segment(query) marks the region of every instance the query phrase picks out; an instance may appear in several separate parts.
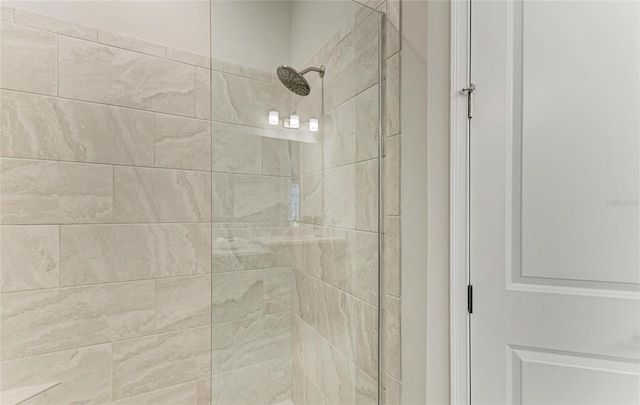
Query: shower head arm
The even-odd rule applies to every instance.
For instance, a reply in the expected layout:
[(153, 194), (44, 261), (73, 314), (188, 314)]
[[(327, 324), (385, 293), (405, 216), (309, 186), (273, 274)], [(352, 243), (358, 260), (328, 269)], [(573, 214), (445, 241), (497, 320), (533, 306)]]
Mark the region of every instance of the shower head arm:
[(307, 68), (300, 72), (301, 75), (305, 75), (307, 73), (311, 71), (318, 72), (321, 78), (324, 76), (325, 71), (325, 67), (323, 64), (320, 68), (312, 67)]

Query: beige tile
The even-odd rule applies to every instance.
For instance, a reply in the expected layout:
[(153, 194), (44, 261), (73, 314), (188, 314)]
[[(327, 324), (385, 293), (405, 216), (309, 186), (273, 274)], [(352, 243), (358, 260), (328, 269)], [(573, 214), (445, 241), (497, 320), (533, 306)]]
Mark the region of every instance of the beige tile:
[(257, 128), (235, 125), (219, 123), (213, 123), (213, 171), (252, 174), (262, 174), (263, 155), (262, 146), (263, 141), (261, 129)]
[(0, 48), (2, 56), (0, 63), (0, 86), (3, 88), (42, 94), (56, 95), (57, 89), (57, 36), (54, 34), (4, 22), (0, 26)]
[(361, 197), (357, 196), (356, 181), (356, 165), (348, 165), (325, 171), (323, 178), (324, 202), (324, 224), (330, 226), (334, 226), (342, 228), (355, 229), (356, 223), (356, 206)]
[(211, 120), (211, 70), (197, 67), (196, 70), (196, 86), (195, 90), (196, 94), (196, 118)]
[(210, 272), (210, 226), (206, 224), (133, 224), (131, 225), (109, 225), (65, 226), (61, 227), (61, 283), (65, 286), (88, 284), (201, 274)]
[(0, 362), (3, 373), (0, 386), (0, 390), (59, 381), (61, 383), (25, 403), (33, 405), (56, 404), (103, 404), (111, 401), (111, 344), (107, 344), (76, 349)]
[(214, 229), (214, 235), (212, 267), (213, 272), (224, 272), (253, 269), (261, 269), (292, 266), (292, 243), (279, 243), (277, 238), (288, 237), (289, 228), (236, 228), (234, 229)]
[(162, 167), (207, 171), (211, 171), (211, 125), (210, 121), (159, 114), (155, 114), (155, 166)]
[(299, 316), (303, 322), (313, 326), (317, 325), (319, 296), (322, 285), (320, 281), (307, 275), (300, 271), (294, 270), (293, 275), (293, 287), (292, 306), (293, 312)]
[(324, 129), (323, 134), (323, 154), (324, 168), (327, 169), (349, 164), (354, 162), (356, 157), (355, 110), (355, 104), (353, 100), (349, 100), (328, 113), (323, 118)]
[(385, 130), (386, 136), (392, 136), (400, 133), (401, 128), (400, 123), (400, 58), (401, 54), (398, 53), (386, 60), (385, 98), (385, 120), (386, 128)]
[(355, 171), (355, 177), (356, 197), (355, 204), (356, 228), (363, 231), (377, 232), (378, 228), (378, 163), (377, 158), (356, 164)]
[(378, 157), (379, 109), (379, 101), (378, 86), (376, 84), (355, 97), (355, 161), (362, 161)]
[(296, 405), (317, 405), (322, 404), (323, 399), (319, 388), (309, 378), (299, 365), (293, 360), (292, 379), (293, 377), (292, 388), (292, 401)]
[(12, 8), (7, 7), (3, 6), (0, 6), (0, 21), (12, 23), (13, 21), (14, 9)]
[(378, 306), (378, 275), (379, 271), (378, 254), (378, 233), (356, 231), (347, 233), (347, 256), (348, 270), (352, 278), (352, 294), (373, 306)]
[(271, 83), (274, 72), (268, 72), (233, 63), (224, 61), (224, 70), (225, 72), (241, 76), (248, 78), (262, 81)]
[(156, 280), (156, 330), (165, 331), (208, 325), (211, 323), (211, 275), (172, 278)]
[(238, 272), (217, 274), (212, 274), (212, 323), (218, 323), (259, 316), (263, 314), (264, 308), (264, 275), (262, 270), (254, 270)]
[(287, 267), (288, 268), (281, 268), (265, 269), (264, 280), (264, 313), (275, 313), (291, 310), (292, 284), (292, 269)]
[(211, 364), (210, 359), (210, 327), (191, 329), (113, 343), (113, 399), (119, 399), (160, 389), (164, 387), (204, 378), (210, 375)]
[(99, 30), (98, 33), (98, 42), (116, 47), (161, 57), (166, 57), (167, 53), (166, 47), (161, 45), (142, 40), (106, 31)]
[(183, 50), (172, 48), (167, 48), (167, 58), (175, 60), (181, 62), (198, 66), (203, 68), (210, 69), (211, 65), (209, 56), (201, 55), (197, 54)]
[(300, 174), (306, 174), (313, 173), (319, 171), (323, 169), (323, 143), (305, 143), (300, 143)]
[(2, 359), (11, 359), (103, 343), (145, 335), (153, 332), (155, 312), (155, 290), (153, 281), (121, 283), (87, 287), (81, 287), (6, 293), (2, 294)]
[(224, 61), (216, 58), (211, 58), (211, 69), (219, 71), (224, 71)]
[(153, 166), (153, 114), (141, 111), (16, 92), (2, 91), (0, 95), (2, 105), (1, 120), (1, 151), (3, 156), (99, 163), (110, 163), (149, 166)]
[(197, 396), (198, 394), (196, 382), (190, 382), (190, 383), (179, 385), (150, 392), (116, 401), (110, 403), (113, 405), (198, 405)]
[(396, 297), (400, 297), (401, 259), (401, 248), (400, 217), (390, 217), (385, 217), (384, 228), (384, 243), (383, 247), (384, 251), (383, 269), (384, 291), (385, 293)]
[(211, 405), (211, 378), (206, 378), (208, 379), (198, 380), (197, 383), (197, 405)]
[(212, 175), (212, 213), (214, 221), (234, 221), (234, 175), (230, 173), (224, 173), (214, 172)]
[(112, 218), (112, 168), (108, 166), (44, 161), (1, 158), (0, 163), (1, 180), (0, 189), (0, 200), (2, 207), (2, 223), (7, 224), (87, 223), (111, 222)]
[(378, 13), (372, 12), (354, 29), (355, 67), (356, 74), (355, 77), (355, 90), (357, 94), (378, 82), (379, 70), (378, 43), (379, 17)]
[(204, 172), (124, 167), (114, 167), (114, 221), (119, 223), (136, 222), (209, 222), (211, 218), (211, 174)]
[(401, 137), (398, 135), (386, 139), (386, 155), (384, 158), (384, 215), (400, 215), (400, 178), (401, 156), (400, 152), (401, 146)]
[(293, 155), (292, 151), (293, 147), (292, 142), (287, 140), (271, 138), (263, 138), (262, 151), (262, 174), (276, 176), (293, 176)]
[(357, 367), (354, 370), (355, 374), (354, 383), (354, 405), (378, 405), (378, 386), (377, 382)]
[(301, 176), (300, 205), (300, 214), (302, 221), (306, 223), (321, 224), (323, 219), (324, 204), (323, 193), (323, 176), (321, 172)]
[(386, 372), (395, 379), (400, 380), (401, 376), (401, 357), (400, 314), (400, 299), (386, 295), (385, 294), (383, 306), (383, 336), (382, 340), (383, 344), (383, 364)]
[(289, 218), (287, 210), (288, 206), (287, 179), (280, 177), (249, 175), (234, 175), (234, 219), (244, 221), (285, 221)]
[(395, 54), (400, 51), (401, 45), (400, 35), (401, 29), (401, 21), (400, 17), (401, 11), (401, 0), (386, 0), (386, 24), (385, 28), (386, 36), (386, 56), (388, 57)]
[(383, 381), (383, 405), (401, 405), (401, 383), (389, 375), (385, 373)]
[(290, 398), (291, 392), (291, 361), (288, 357), (262, 363), (240, 370), (213, 376), (212, 384), (212, 405), (267, 405), (276, 404)]
[(59, 226), (0, 226), (0, 269), (1, 291), (5, 292), (49, 288), (59, 287), (59, 268), (60, 264), (59, 245)]
[(355, 87), (356, 83), (356, 75), (361, 73), (356, 71), (356, 65), (355, 60), (356, 52), (353, 33), (343, 40), (330, 54), (326, 66), (326, 72), (324, 78), (325, 99), (324, 102), (325, 110), (329, 111), (346, 101), (352, 98), (356, 93)]
[(93, 41), (97, 41), (97, 30), (74, 23), (49, 17), (42, 15), (20, 10), (15, 10), (14, 20), (16, 24), (69, 36)]
[(195, 117), (195, 66), (188, 65), (139, 53), (66, 37), (59, 37), (59, 95), (62, 97), (154, 111)]

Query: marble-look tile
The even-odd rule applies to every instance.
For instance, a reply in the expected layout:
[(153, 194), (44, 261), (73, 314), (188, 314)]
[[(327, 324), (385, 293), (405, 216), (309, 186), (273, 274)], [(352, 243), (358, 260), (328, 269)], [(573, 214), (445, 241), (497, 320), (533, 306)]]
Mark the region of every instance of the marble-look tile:
[(180, 63), (118, 48), (61, 36), (59, 40), (59, 95), (62, 97), (154, 111), (195, 117), (195, 66)]
[(213, 122), (213, 171), (251, 174), (261, 174), (263, 161), (263, 147), (262, 130), (257, 128)]
[(386, 24), (385, 28), (386, 34), (386, 40), (385, 44), (386, 48), (386, 57), (393, 55), (400, 51), (401, 45), (400, 33), (401, 31), (401, 20), (400, 16), (401, 12), (401, 0), (386, 0)]
[(249, 367), (239, 370), (212, 376), (212, 405), (268, 405), (277, 404), (290, 398), (291, 394), (291, 358), (281, 358)]
[(50, 33), (4, 22), (0, 25), (0, 52), (2, 56), (0, 63), (0, 86), (5, 89), (9, 89), (49, 95), (56, 95), (58, 87), (57, 82), (58, 69), (57, 64), (57, 35)]
[(262, 81), (270, 83), (272, 81), (273, 73), (260, 70), (237, 64), (224, 61), (224, 70), (225, 72), (248, 78)]
[(356, 196), (355, 203), (356, 229), (377, 232), (378, 228), (378, 178), (379, 168), (377, 159), (373, 159), (355, 164), (355, 182)]
[(1, 119), (1, 152), (3, 156), (55, 160), (149, 166), (153, 166), (153, 114), (141, 111), (37, 95), (7, 91), (1, 91), (0, 98), (2, 106)]
[(321, 288), (321, 282), (318, 280), (309, 276), (298, 270), (294, 270), (293, 275), (292, 306), (293, 312), (299, 316), (304, 322), (313, 326), (317, 324), (317, 317), (319, 294)]
[(379, 107), (379, 102), (378, 86), (376, 84), (355, 97), (355, 161), (362, 161), (378, 157)]
[(372, 12), (354, 29), (355, 67), (355, 90), (356, 94), (370, 87), (378, 81), (379, 71), (378, 40), (379, 22), (379, 13)]
[(212, 175), (212, 211), (213, 221), (234, 221), (234, 175), (230, 173), (224, 173), (214, 172)]
[(356, 146), (355, 105), (354, 100), (349, 100), (326, 114), (323, 118), (324, 129), (323, 134), (323, 151), (324, 169), (332, 168), (355, 162), (356, 153)]
[(355, 57), (356, 52), (353, 33), (343, 40), (330, 54), (326, 66), (326, 72), (324, 78), (324, 83), (325, 95), (324, 106), (326, 111), (330, 111), (337, 106), (350, 99), (355, 95), (356, 76), (360, 74), (356, 69)]
[(197, 405), (211, 405), (211, 378), (199, 380), (197, 382)]
[(401, 405), (401, 382), (400, 382), (389, 375), (385, 374), (382, 382), (383, 386), (383, 398), (382, 405)]
[(378, 405), (378, 386), (377, 382), (357, 367), (354, 370), (355, 374), (354, 381), (354, 405)]
[(318, 387), (309, 378), (298, 364), (294, 360), (292, 363), (293, 367), (292, 372), (292, 398), (291, 398), (295, 405), (319, 405), (323, 403), (322, 393)]
[(213, 70), (222, 71), (220, 72), (224, 71), (224, 61), (216, 58), (211, 58), (211, 69)]
[(280, 177), (249, 175), (234, 175), (234, 219), (244, 221), (286, 221), (288, 218), (288, 200), (287, 202), (288, 192), (287, 187), (288, 179)]
[(383, 268), (384, 292), (395, 297), (400, 297), (401, 261), (401, 240), (400, 225), (401, 227), (400, 217), (386, 216), (384, 220), (384, 242), (383, 246), (384, 252)]
[(2, 306), (2, 359), (11, 359), (103, 343), (145, 335), (153, 332), (155, 313), (155, 289), (153, 281), (109, 284), (97, 286), (28, 291), (3, 294), (1, 298)]
[(122, 225), (97, 225), (63, 226), (60, 231), (61, 239), (61, 264), (60, 279), (63, 286), (80, 285), (201, 274), (208, 273), (210, 269), (210, 230), (208, 224), (126, 224)]
[(207, 171), (211, 171), (211, 121), (202, 120), (161, 114), (155, 114), (155, 166), (184, 169)]
[(59, 268), (60, 264), (59, 243), (59, 231), (58, 226), (0, 226), (0, 291), (4, 292), (50, 288), (59, 287)]
[(400, 178), (401, 156), (400, 152), (401, 146), (401, 135), (386, 138), (386, 155), (384, 158), (384, 215), (400, 215)]
[(185, 277), (156, 280), (156, 330), (167, 331), (207, 325), (211, 324), (211, 276), (206, 275), (202, 276)]
[(1, 221), (6, 224), (95, 223), (110, 222), (112, 218), (112, 168), (108, 166), (58, 162), (1, 158), (0, 163), (1, 182), (0, 187), (0, 202), (2, 206)]
[(369, 9), (375, 9), (379, 6), (385, 1), (383, 0), (353, 0), (362, 5), (365, 6), (361, 10), (367, 11), (365, 10)]
[(263, 128), (269, 128), (268, 119), (268, 111), (274, 109), (284, 116), (289, 114), (290, 100), (290, 92), (279, 83), (269, 83), (227, 73), (212, 71), (212, 78), (211, 87), (216, 90), (212, 92), (212, 119), (217, 121)]
[(111, 344), (100, 345), (12, 360), (1, 362), (2, 374), (0, 389), (4, 390), (12, 388), (58, 381), (61, 383), (30, 400), (24, 404), (38, 405), (53, 404), (103, 404), (111, 401)]
[(401, 53), (398, 53), (386, 60), (385, 96), (385, 130), (386, 136), (392, 136), (400, 133), (401, 128), (400, 125), (400, 68)]
[(98, 33), (98, 42), (104, 44), (133, 51), (144, 53), (151, 55), (158, 56), (163, 58), (167, 56), (167, 51), (166, 47), (159, 44), (154, 43), (126, 36), (115, 33), (100, 30)]
[(162, 169), (156, 169), (125, 167), (114, 167), (114, 221), (118, 223), (139, 222), (210, 222), (211, 216), (211, 173)]
[(211, 120), (211, 71), (207, 69), (196, 67), (196, 86), (195, 90), (196, 94), (196, 118)]
[(324, 200), (324, 225), (333, 226), (344, 228), (355, 229), (356, 223), (356, 208), (357, 202), (364, 196), (358, 196), (356, 186), (356, 165), (348, 165), (328, 170), (324, 172), (323, 180)]
[(317, 143), (300, 143), (300, 174), (307, 174), (317, 172), (323, 170), (323, 143), (319, 142)]
[(291, 266), (293, 248), (291, 243), (285, 242), (279, 243), (277, 238), (288, 237), (289, 228), (238, 228), (234, 229), (214, 229), (213, 259), (212, 272), (225, 272), (241, 270), (274, 268)]
[(14, 9), (12, 8), (7, 7), (3, 6), (0, 6), (0, 21), (5, 22), (12, 23), (13, 21)]
[(272, 138), (263, 138), (262, 151), (262, 174), (276, 176), (293, 176), (292, 154), (292, 150), (294, 146), (292, 142), (287, 140)]
[(300, 207), (300, 216), (302, 221), (306, 223), (321, 224), (323, 219), (324, 212), (323, 183), (323, 176), (321, 172), (318, 172), (301, 176)]
[(292, 269), (287, 267), (285, 268), (264, 269), (264, 313), (275, 313), (291, 310), (292, 286)]
[(120, 399), (160, 389), (164, 387), (207, 377), (210, 373), (210, 341), (211, 335), (209, 326), (200, 328), (191, 329), (118, 342), (113, 344), (113, 399)]
[(16, 9), (15, 11), (14, 18), (15, 23), (25, 26), (55, 33), (93, 41), (97, 41), (97, 30), (92, 28), (86, 27), (82, 25), (38, 14)]
[(385, 295), (383, 305), (383, 335), (382, 339), (383, 347), (383, 362), (385, 372), (397, 380), (401, 380), (401, 352), (400, 299)]
[(346, 291), (374, 306), (378, 307), (378, 275), (379, 271), (378, 254), (378, 234), (374, 233), (357, 231), (355, 232), (347, 232), (347, 264), (349, 273), (352, 278), (352, 289)]
[(228, 273), (212, 274), (212, 323), (218, 323), (258, 316), (263, 314), (264, 308), (264, 274), (262, 270), (253, 270)]
[(195, 65), (203, 68), (210, 69), (211, 65), (209, 56), (202, 55), (179, 49), (171, 48), (167, 48), (166, 58), (189, 64)]
[(111, 405), (193, 405), (197, 405), (197, 396), (198, 394), (196, 382), (191, 382), (189, 383), (170, 387), (154, 391), (112, 402)]

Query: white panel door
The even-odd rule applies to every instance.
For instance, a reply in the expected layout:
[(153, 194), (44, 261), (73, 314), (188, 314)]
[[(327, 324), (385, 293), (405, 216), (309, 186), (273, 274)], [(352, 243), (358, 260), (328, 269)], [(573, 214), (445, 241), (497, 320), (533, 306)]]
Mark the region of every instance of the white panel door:
[(474, 114), (470, 124), (470, 275), (474, 295), (471, 322), (471, 399), (473, 404), (640, 404), (640, 226), (639, 203), (640, 177), (640, 1), (472, 1), (471, 34), (471, 81), (478, 87), (474, 94)]

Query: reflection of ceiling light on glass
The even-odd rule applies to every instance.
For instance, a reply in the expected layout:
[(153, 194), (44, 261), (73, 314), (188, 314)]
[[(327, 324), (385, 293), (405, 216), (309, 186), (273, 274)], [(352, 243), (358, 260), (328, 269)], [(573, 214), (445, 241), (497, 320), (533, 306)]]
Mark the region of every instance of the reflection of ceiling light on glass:
[(290, 120), (289, 124), (291, 128), (299, 128), (299, 116), (294, 114), (290, 116)]
[(309, 123), (309, 127), (310, 131), (315, 132), (317, 132), (319, 128), (319, 126), (318, 119), (312, 118), (311, 118)]
[(269, 124), (272, 125), (278, 125), (279, 121), (278, 111), (273, 110), (269, 112)]

